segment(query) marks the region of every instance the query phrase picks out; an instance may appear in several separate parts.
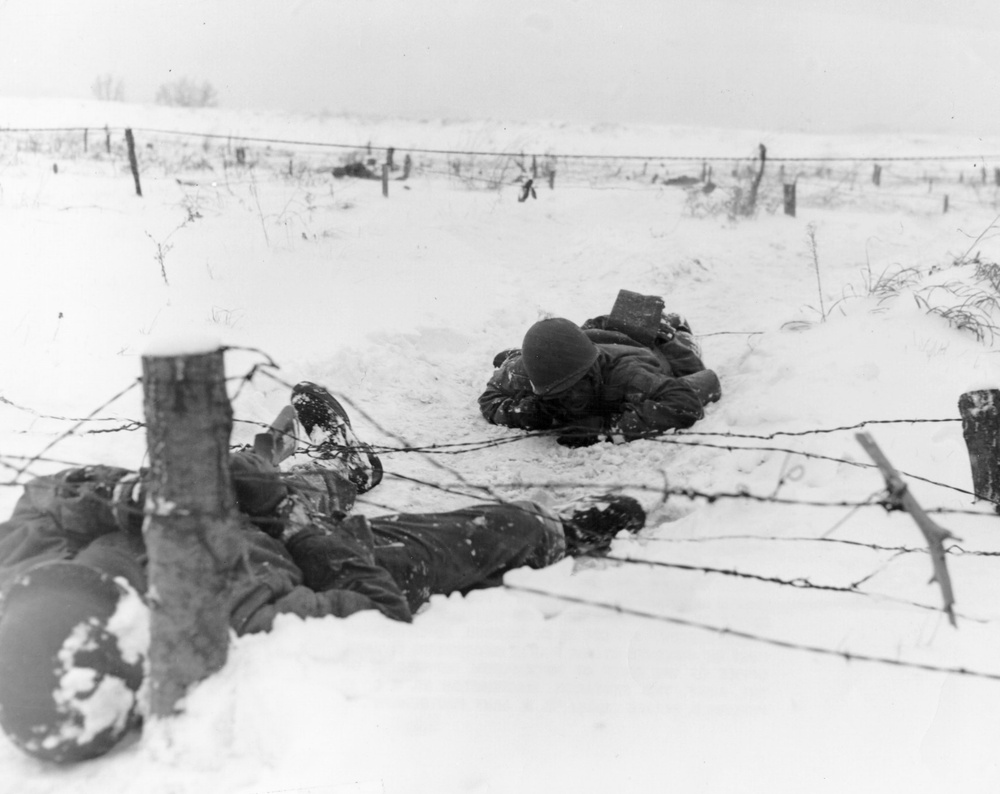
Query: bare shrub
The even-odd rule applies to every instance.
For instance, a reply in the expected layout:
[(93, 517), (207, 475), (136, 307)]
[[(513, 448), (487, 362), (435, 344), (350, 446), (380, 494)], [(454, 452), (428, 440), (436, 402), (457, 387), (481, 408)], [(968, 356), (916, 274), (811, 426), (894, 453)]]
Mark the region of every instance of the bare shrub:
[(94, 81), (91, 88), (93, 96), (100, 101), (110, 101), (121, 102), (125, 101), (124, 85), (121, 78), (117, 78), (110, 74), (97, 76)]
[(157, 104), (180, 107), (215, 107), (218, 103), (216, 91), (212, 85), (206, 81), (199, 83), (189, 77), (182, 77), (173, 82), (163, 84), (158, 88), (155, 98)]

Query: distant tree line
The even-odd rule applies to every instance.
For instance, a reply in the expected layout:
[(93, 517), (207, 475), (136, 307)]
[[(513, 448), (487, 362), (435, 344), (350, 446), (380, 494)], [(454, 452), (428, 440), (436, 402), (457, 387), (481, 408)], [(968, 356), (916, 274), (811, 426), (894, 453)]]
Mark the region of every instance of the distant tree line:
[[(217, 91), (208, 81), (199, 81), (186, 77), (181, 77), (174, 81), (160, 85), (154, 99), (157, 104), (180, 107), (215, 107), (218, 103)], [(97, 76), (91, 87), (93, 96), (100, 101), (125, 102), (125, 92), (123, 79), (110, 74)]]

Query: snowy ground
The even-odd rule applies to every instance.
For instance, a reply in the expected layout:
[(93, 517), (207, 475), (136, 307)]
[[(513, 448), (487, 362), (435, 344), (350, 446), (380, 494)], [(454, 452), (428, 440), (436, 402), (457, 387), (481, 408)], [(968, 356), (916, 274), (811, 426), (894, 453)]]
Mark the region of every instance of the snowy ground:
[[(12, 480), (29, 455), (33, 474), (80, 462), (142, 465), (142, 432), (95, 433), (141, 419), (140, 356), (151, 340), (181, 333), (214, 334), (227, 345), (238, 442), (249, 439), (287, 400), (287, 384), (311, 378), (348, 397), (362, 438), (390, 446), (486, 442), (516, 435), (483, 422), (475, 405), (496, 351), (517, 344), (532, 321), (551, 314), (581, 320), (609, 311), (619, 288), (659, 295), (691, 321), (725, 394), (691, 432), (658, 440), (569, 450), (541, 437), (444, 456), (386, 452), (386, 479), (362, 511), (440, 510), (473, 500), (467, 481), (505, 497), (524, 497), (545, 483), (559, 496), (627, 486), (651, 511), (641, 536), (616, 540), (613, 556), (674, 566), (608, 560), (510, 574), (505, 588), (436, 600), (407, 627), (369, 613), (342, 620), (282, 619), (273, 633), (234, 641), (227, 668), (192, 693), (187, 714), (98, 760), (70, 768), (47, 767), (0, 741), (2, 792), (445, 792), (678, 791), (691, 792), (996, 791), (1000, 781), (1000, 580), (989, 552), (1000, 552), (995, 515), (974, 500), (956, 400), (968, 389), (1000, 386), (1000, 371), (988, 312), (963, 330), (947, 307), (992, 308), (999, 296), (962, 254), (993, 264), (1000, 253), (988, 230), (998, 212), (992, 173), (1000, 141), (813, 137), (734, 131), (295, 117), (85, 103), (0, 100), (5, 126), (92, 126), (85, 154), (80, 133), (0, 133), (0, 339), (0, 460)], [(733, 162), (712, 161), (721, 189), (696, 210), (685, 191), (650, 178), (700, 172), (701, 162), (626, 161), (621, 172), (558, 160), (554, 191), (539, 178), (537, 198), (521, 202), (509, 163), (455, 173), (431, 164), (383, 196), (378, 182), (333, 179), (310, 168), (340, 161), (342, 150), (246, 144), (253, 169), (233, 163), (239, 136), (354, 143), (434, 149), (743, 158), (746, 167), (763, 141), (772, 156), (970, 155), (968, 161), (887, 164), (881, 189), (871, 185), (871, 163), (833, 163), (829, 174), (801, 164), (797, 218), (780, 214), (780, 185), (770, 172), (756, 219), (732, 221), (721, 207)], [(861, 503), (882, 491), (882, 478), (854, 438), (861, 428), (871, 433), (924, 507), (960, 511), (935, 515), (966, 551), (947, 556), (957, 598), (958, 629), (949, 625), (924, 552), (913, 520), (878, 507), (810, 506), (801, 502)], [(137, 127), (144, 197), (135, 196), (118, 137), (111, 156), (103, 151), (103, 125)], [(788, 500), (660, 498), (664, 484), (711, 494), (739, 492)], [(242, 384), (237, 378), (268, 358), (280, 367)], [(222, 135), (206, 140), (153, 134), (155, 128)], [(9, 513), (19, 489), (0, 488), (0, 512)], [(394, 474), (449, 487), (454, 494), (396, 478)], [(962, 668), (991, 677), (913, 667)]]

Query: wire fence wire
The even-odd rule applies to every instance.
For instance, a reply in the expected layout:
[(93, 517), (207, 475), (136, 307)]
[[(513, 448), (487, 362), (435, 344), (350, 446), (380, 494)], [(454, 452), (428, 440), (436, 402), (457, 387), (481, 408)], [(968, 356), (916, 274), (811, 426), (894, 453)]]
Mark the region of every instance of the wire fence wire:
[[(1000, 154), (979, 153), (826, 155), (788, 156), (768, 152), (762, 162), (758, 150), (729, 154), (606, 154), (565, 152), (552, 150), (521, 151), (462, 148), (397, 147), (390, 142), (346, 142), (217, 133), (153, 127), (133, 127), (140, 171), (171, 177), (190, 188), (219, 187), (219, 173), (223, 173), (225, 186), (294, 180), (311, 185), (338, 175), (348, 180), (381, 179), (383, 163), (392, 181), (420, 177), (447, 179), (472, 189), (494, 190), (505, 186), (530, 184), (558, 189), (686, 191), (686, 210), (695, 216), (732, 211), (760, 173), (756, 202), (761, 212), (776, 212), (785, 205), (785, 186), (795, 185), (797, 206), (807, 208), (863, 207), (870, 209), (904, 208), (915, 212), (932, 213), (974, 206), (1000, 207)], [(123, 127), (0, 127), (0, 150), (9, 163), (30, 155), (61, 158), (86, 157), (93, 161), (109, 160), (121, 171), (127, 156)]]

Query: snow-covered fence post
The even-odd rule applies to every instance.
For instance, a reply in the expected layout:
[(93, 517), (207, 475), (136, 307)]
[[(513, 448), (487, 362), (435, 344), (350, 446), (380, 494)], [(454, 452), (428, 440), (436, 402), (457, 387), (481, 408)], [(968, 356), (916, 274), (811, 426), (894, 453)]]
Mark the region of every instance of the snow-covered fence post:
[(128, 157), (131, 171), (134, 179), (135, 188), (137, 196), (141, 197), (142, 193), (139, 174), (133, 133), (131, 128), (126, 128), (125, 135), (128, 153)]
[(947, 213), (949, 210), (949, 197), (946, 193), (943, 198), (943, 213)]
[(946, 563), (946, 554), (943, 543), (947, 539), (955, 537), (951, 532), (939, 526), (929, 517), (909, 491), (906, 484), (870, 435), (866, 433), (858, 433), (855, 437), (884, 475), (888, 496), (887, 503), (890, 509), (902, 509), (909, 513), (924, 536), (932, 562), (933, 574), (931, 581), (937, 583), (941, 591), (943, 600), (943, 609), (953, 626), (957, 625), (953, 609), (954, 601), (953, 591)]
[(994, 169), (994, 182), (996, 186), (1000, 187), (1000, 167)]
[(969, 457), (975, 498), (993, 502), (995, 512), (1000, 512), (1000, 389), (985, 389), (966, 392), (959, 396), (958, 406), (962, 420), (963, 434)]
[(404, 158), (403, 170), (402, 179), (404, 181), (408, 179), (410, 175), (412, 167), (412, 157), (407, 153)]
[(214, 349), (209, 352), (146, 354), (142, 360), (145, 410), (150, 469), (145, 508), (147, 516), (143, 529), (148, 555), (149, 604), (151, 609), (150, 676), (150, 704), (152, 716), (165, 717), (175, 713), (188, 688), (225, 666), (229, 639), (228, 581), (241, 559), (235, 498), (228, 463), (228, 449), (233, 413), (226, 394), (222, 350)]
[(83, 147), (84, 153), (88, 153), (88, 136), (89, 130), (86, 128), (84, 128), (83, 133)]
[(881, 178), (881, 167), (879, 164), (875, 164), (873, 168), (872, 182), (876, 186), (880, 186)]
[(382, 195), (387, 198), (389, 194), (389, 167), (388, 163), (383, 163), (382, 166), (381, 176), (382, 186)]
[(111, 155), (111, 138), (109, 126), (105, 124), (105, 135), (106, 153)]

